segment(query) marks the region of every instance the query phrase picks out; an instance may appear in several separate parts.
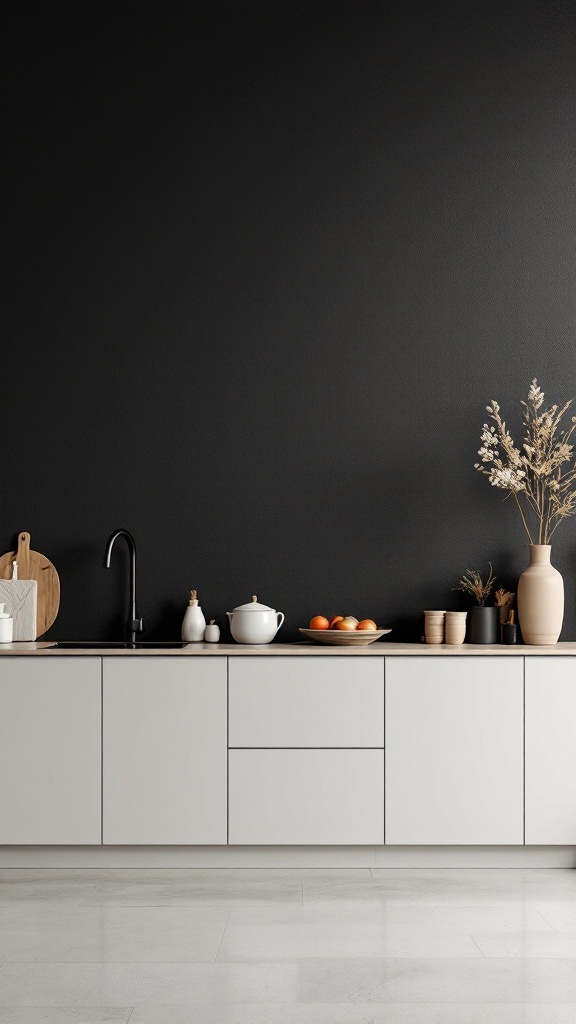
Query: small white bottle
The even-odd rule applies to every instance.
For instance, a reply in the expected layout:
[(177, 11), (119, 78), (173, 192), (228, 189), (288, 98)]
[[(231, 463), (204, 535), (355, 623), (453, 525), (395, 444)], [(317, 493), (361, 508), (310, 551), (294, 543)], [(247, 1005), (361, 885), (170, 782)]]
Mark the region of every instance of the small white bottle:
[(204, 641), (214, 643), (218, 643), (220, 639), (220, 630), (214, 619), (211, 619), (209, 624), (206, 627), (204, 633)]
[(188, 642), (199, 642), (203, 640), (206, 626), (206, 621), (198, 602), (196, 590), (191, 590), (189, 604), (184, 617), (182, 625), (182, 640)]
[(0, 603), (0, 643), (13, 643), (13, 629), (14, 621), (10, 614), (5, 611), (5, 603)]

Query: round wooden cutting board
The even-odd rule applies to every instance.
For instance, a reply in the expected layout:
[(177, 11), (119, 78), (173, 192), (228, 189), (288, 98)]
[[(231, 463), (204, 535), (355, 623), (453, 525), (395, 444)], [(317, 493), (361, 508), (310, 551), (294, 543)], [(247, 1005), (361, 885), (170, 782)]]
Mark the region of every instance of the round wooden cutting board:
[(21, 532), (18, 537), (18, 547), (17, 551), (8, 552), (0, 557), (0, 579), (12, 579), (12, 564), (15, 559), (18, 564), (18, 576), (20, 580), (33, 579), (37, 580), (37, 622), (36, 637), (42, 636), (53, 624), (58, 614), (60, 599), (60, 583), (58, 574), (53, 564), (42, 554), (30, 549), (30, 534), (26, 532)]

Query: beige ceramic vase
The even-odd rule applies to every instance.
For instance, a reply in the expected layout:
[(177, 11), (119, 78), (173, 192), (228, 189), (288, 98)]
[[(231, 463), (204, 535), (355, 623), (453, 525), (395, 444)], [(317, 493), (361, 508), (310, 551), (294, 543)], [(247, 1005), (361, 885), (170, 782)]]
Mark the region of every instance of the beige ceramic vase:
[(554, 645), (558, 640), (562, 626), (564, 610), (564, 588), (562, 575), (550, 564), (551, 545), (530, 545), (530, 565), (519, 578), (517, 599), (519, 622), (524, 643), (530, 645)]

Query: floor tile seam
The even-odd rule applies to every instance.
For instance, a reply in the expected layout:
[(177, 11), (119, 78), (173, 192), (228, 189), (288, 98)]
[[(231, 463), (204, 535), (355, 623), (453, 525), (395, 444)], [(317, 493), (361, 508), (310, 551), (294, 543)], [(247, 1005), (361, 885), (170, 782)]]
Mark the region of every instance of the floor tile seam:
[(246, 959), (225, 959), (219, 951), (218, 958), (214, 963), (221, 965), (246, 965), (250, 964), (254, 966), (293, 966), (298, 964), (300, 960), (315, 959), (320, 959), (317, 957), (308, 957), (286, 956), (276, 959), (262, 959), (262, 957), (250, 957)]
[[(416, 900), (411, 899), (405, 900), (395, 898), (391, 899), (385, 896), (381, 899), (360, 899), (356, 900), (348, 898), (344, 899), (305, 899), (305, 905), (310, 906), (326, 903), (343, 904), (349, 903), (378, 905), (411, 909), (417, 907), (423, 909), (500, 909), (521, 906), (537, 911), (535, 904), (543, 902), (539, 899), (533, 901), (509, 899), (498, 902), (488, 902), (480, 900), (473, 903), (449, 901), (433, 902), (426, 899)], [(562, 899), (557, 903), (575, 902)]]
[(312, 960), (326, 962), (333, 961), (338, 963), (362, 960), (374, 965), (383, 961), (418, 960), (424, 962), (427, 966), (435, 962), (439, 965), (453, 964), (460, 966), (464, 963), (473, 964), (484, 970), (488, 965), (492, 966), (497, 960), (502, 966), (506, 965), (517, 964), (523, 959), (533, 962), (537, 960), (554, 963), (576, 964), (576, 957), (533, 957), (526, 958), (518, 957), (459, 957), (455, 956), (417, 957), (401, 957), (396, 954), (388, 956), (373, 956), (360, 954), (356, 956), (341, 956), (343, 955), (325, 957), (318, 955), (297, 958), (298, 962), (307, 963)]
[[(292, 1001), (240, 1001), (228, 1002), (207, 1000), (198, 1002), (172, 1003), (155, 1003), (146, 1001), (139, 1003), (131, 1010), (128, 1021), (132, 1021), (135, 1012), (147, 1009), (172, 1011), (182, 1009), (193, 1011), (204, 1009), (216, 1010), (256, 1008), (260, 1010), (269, 1006), (287, 1008), (306, 1007), (312, 1009), (320, 1007), (335, 1007), (354, 1010), (372, 1014), (383, 1011), (387, 1012), (408, 1007), (429, 1008), (457, 1007), (474, 1008), (492, 1007), (514, 1009), (523, 1009), (528, 1008), (533, 1011), (547, 1010), (553, 1007), (575, 1007), (576, 1003), (552, 1001), (537, 1002), (531, 1001), (525, 1003), (497, 1001), (493, 999), (481, 1001), (475, 1000), (409, 1000), (383, 999), (373, 1002), (344, 1002), (340, 1000), (334, 1003), (303, 1001), (299, 1003)], [(94, 1004), (57, 1004), (0, 1004), (0, 1010), (57, 1010), (100, 1009)], [(122, 1024), (127, 1024), (126, 1019), (122, 1018)], [(554, 1018), (559, 1022), (561, 1018)]]
[[(331, 1003), (316, 1001), (302, 1001), (299, 1005), (308, 1007), (325, 1006), (344, 1006), (371, 1010), (375, 1006), (382, 1006), (389, 1009), (405, 1006), (413, 1006), (433, 1008), (439, 1006), (462, 1007), (478, 1007), (495, 1006), (500, 1008), (518, 1007), (523, 1008), (528, 1007), (538, 1009), (554, 1006), (566, 1007), (576, 1006), (574, 1000), (565, 1001), (557, 1000), (552, 1001), (548, 1000), (537, 1002), (533, 1000), (525, 1002), (498, 1000), (492, 998), (484, 1000), (472, 999), (451, 999), (445, 998), (437, 1000), (424, 999), (400, 1000), (391, 997), (387, 999), (379, 999), (376, 1003), (354, 1002), (347, 1003), (340, 1001), (336, 1003)], [(205, 1004), (190, 1004), (194, 1006)], [(296, 1004), (282, 1004), (286, 1005), (298, 1005)], [(213, 1006), (222, 1004), (210, 1004)]]
[[(216, 961), (212, 960), (198, 961), (167, 960), (163, 961), (155, 960), (140, 961), (128, 960), (103, 961), (97, 960), (69, 961), (65, 960), (43, 961), (28, 960), (4, 961), (0, 966), (0, 970), (9, 965), (21, 964), (33, 967), (37, 965), (70, 967), (82, 965), (90, 965), (111, 967), (116, 965), (121, 966), (133, 966), (137, 967), (142, 964), (153, 965), (165, 967), (175, 964), (204, 967), (213, 966), (224, 964), (228, 966), (235, 964), (241, 965), (248, 964), (261, 967), (279, 966), (283, 965), (292, 966), (298, 963), (298, 957), (287, 957), (282, 960), (269, 961), (259, 957), (244, 961)], [(329, 959), (349, 959), (346, 957), (328, 958)], [(376, 957), (371, 959), (382, 959)], [(318, 956), (313, 959), (320, 959)]]
[[(172, 903), (168, 904), (164, 903), (146, 903), (142, 902), (134, 903), (113, 903), (107, 902), (103, 903), (84, 904), (84, 906), (99, 909), (97, 908), (135, 909), (212, 909), (227, 910), (232, 909), (231, 905), (205, 902), (187, 903)], [(241, 903), (240, 906), (259, 906), (259, 904), (253, 904)], [(295, 906), (301, 905), (294, 901)]]
[(471, 940), (479, 951), (481, 955), (482, 958), (487, 959), (486, 955), (485, 955), (472, 934), (469, 935), (469, 936)]
[[(91, 911), (114, 910), (119, 910), (138, 913), (144, 910), (168, 910), (220, 912), (228, 912), (234, 908), (232, 903), (224, 904), (216, 903), (195, 905), (189, 904), (179, 905), (119, 904), (93, 904), (80, 906), (74, 905), (67, 906), (65, 912), (63, 907), (42, 913), (37, 909), (19, 913), (14, 915), (21, 919), (29, 916), (32, 920), (32, 914), (44, 917), (48, 920), (56, 920), (66, 918), (80, 910), (87, 909)], [(1, 913), (7, 909), (0, 904), (0, 925), (3, 925)], [(301, 905), (296, 903), (292, 905), (299, 907)], [(83, 913), (79, 918), (83, 920)], [(243, 907), (246, 904), (238, 904)]]
[[(561, 930), (554, 927), (554, 925), (549, 921), (547, 919), (541, 911), (533, 907), (535, 913), (542, 918), (542, 919), (554, 933), (560, 933)], [(576, 931), (576, 918), (574, 924), (574, 931)], [(558, 901), (561, 903), (567, 901)]]
[(216, 964), (255, 963), (266, 965), (279, 961), (236, 961), (216, 960), (211, 958), (207, 959), (184, 960), (174, 959), (161, 961), (155, 960), (122, 960), (118, 959), (110, 960), (44, 960), (40, 959), (32, 960), (25, 959), (7, 960), (3, 966), (18, 964), (33, 966), (74, 966), (91, 964), (101, 966), (127, 965), (129, 966), (150, 965), (168, 966), (172, 965), (207, 966)]
[(90, 905), (85, 902), (95, 896), (98, 892), (101, 886), (101, 882), (99, 882), (94, 884), (91, 888), (89, 892), (81, 899), (77, 905), (79, 907), (83, 905)]
[(222, 934), (221, 934), (219, 943), (214, 955), (213, 962), (216, 963), (218, 962), (218, 955), (220, 951), (228, 925), (230, 919), (231, 913), (231, 907), (228, 911), (227, 916), (222, 929)]

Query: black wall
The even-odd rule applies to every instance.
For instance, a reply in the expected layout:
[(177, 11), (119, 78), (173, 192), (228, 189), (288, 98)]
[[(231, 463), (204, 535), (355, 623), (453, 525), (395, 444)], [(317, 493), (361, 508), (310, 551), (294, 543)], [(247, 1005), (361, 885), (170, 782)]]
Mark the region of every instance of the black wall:
[[(473, 469), (486, 401), (493, 397), (512, 411), (535, 375), (554, 401), (575, 395), (575, 193), (576, 7), (562, 2), (384, 2), (380, 0), (109, 3), (5, 3), (2, 8), (3, 152), (0, 547), (8, 551), (19, 529), (30, 530), (34, 547), (51, 557), (62, 575), (62, 610), (50, 636), (105, 639), (121, 634), (126, 596), (124, 552), (108, 573), (100, 566), (105, 539), (119, 525), (133, 530), (139, 544), (139, 599), (148, 639), (177, 637), (189, 587), (198, 587), (205, 612), (217, 617), (252, 594), (286, 613), (285, 638), (317, 612), (370, 615), (405, 639), (420, 637), (423, 607), (463, 607), (452, 587), (465, 567), (484, 568), (491, 558), (500, 583), (512, 583), (527, 563), (527, 546), (514, 508)], [(576, 636), (576, 521), (558, 531), (553, 560), (566, 579), (567, 605), (563, 639)]]

